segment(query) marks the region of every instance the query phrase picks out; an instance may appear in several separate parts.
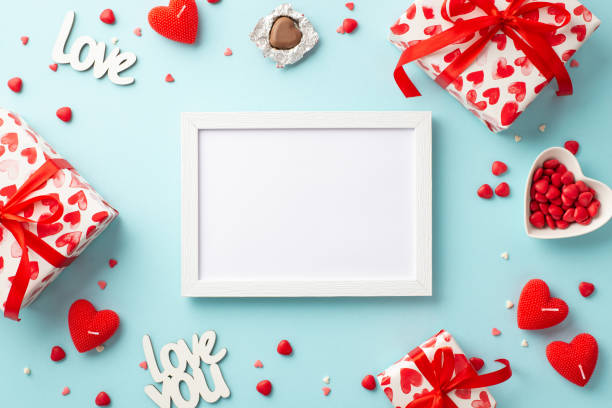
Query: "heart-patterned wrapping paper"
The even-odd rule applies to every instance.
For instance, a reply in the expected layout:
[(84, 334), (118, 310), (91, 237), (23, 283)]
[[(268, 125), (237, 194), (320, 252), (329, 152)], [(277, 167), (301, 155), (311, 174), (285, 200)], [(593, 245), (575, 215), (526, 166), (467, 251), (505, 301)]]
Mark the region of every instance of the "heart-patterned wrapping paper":
[[(379, 384), (391, 402), (393, 407), (405, 407), (415, 399), (432, 391), (433, 387), (419, 371), (416, 365), (408, 354), (381, 373), (377, 377)], [(437, 349), (444, 347), (450, 347), (455, 355), (455, 372), (452, 378), (464, 370), (470, 370), (476, 373), (473, 367), (452, 335), (443, 330), (419, 346), (431, 362)], [(486, 387), (467, 390), (456, 389), (451, 391), (447, 394), (458, 408), (494, 408), (497, 403)]]
[[(546, 79), (509, 37), (499, 30), (479, 56), (447, 89), (455, 98), (488, 126), (491, 131), (498, 132), (509, 127), (536, 97), (547, 84)], [(389, 40), (402, 51), (419, 40), (424, 40), (453, 26), (453, 22), (449, 21), (465, 20), (486, 15), (482, 10), (466, 0), (416, 0), (399, 18), (391, 28)], [(575, 0), (559, 0), (552, 3), (564, 6), (571, 15), (571, 22), (547, 38), (553, 49), (566, 64), (576, 52), (600, 25), (600, 20), (583, 5)], [(481, 37), (477, 34), (461, 43), (455, 43), (416, 61), (419, 66), (434, 80), (456, 57)], [(531, 12), (526, 18), (548, 24), (558, 24), (563, 22), (563, 16), (554, 8), (549, 7)], [(502, 12), (510, 3), (506, 0), (495, 0), (496, 7)], [(533, 3), (540, 0), (526, 0), (523, 4)]]
[[(64, 208), (59, 220), (50, 225), (23, 223), (25, 228), (36, 235), (61, 254), (68, 257), (76, 257), (107, 227), (118, 214), (74, 169), (61, 169), (38, 190), (26, 197), (45, 195), (57, 195)], [(61, 156), (17, 115), (0, 107), (0, 200), (3, 204), (23, 185), (24, 181), (48, 159), (61, 159)], [(8, 229), (0, 225), (0, 308), (4, 310), (6, 300), (19, 265), (22, 251), (16, 240)], [(30, 281), (23, 301), (22, 308), (32, 303), (49, 284), (58, 277), (63, 269), (54, 267), (34, 251), (29, 249), (30, 271)], [(19, 215), (35, 220), (48, 215), (54, 202), (47, 203), (43, 201), (23, 210)]]

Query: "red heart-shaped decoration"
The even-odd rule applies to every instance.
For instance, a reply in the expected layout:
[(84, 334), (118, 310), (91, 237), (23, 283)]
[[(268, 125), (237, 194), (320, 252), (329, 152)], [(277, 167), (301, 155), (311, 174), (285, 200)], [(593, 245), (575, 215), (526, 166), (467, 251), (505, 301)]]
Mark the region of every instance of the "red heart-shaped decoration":
[(148, 18), (150, 26), (159, 34), (171, 40), (184, 43), (191, 44), (196, 41), (198, 26), (198, 12), (195, 0), (171, 0), (168, 6), (158, 6), (149, 11)]
[(110, 310), (97, 311), (93, 305), (87, 300), (81, 299), (74, 302), (70, 308), (68, 316), (68, 323), (71, 336), (74, 344), (77, 350), (82, 353), (91, 350), (107, 341), (116, 331), (119, 325), (119, 317), (114, 311)]
[(591, 377), (596, 365), (598, 356), (598, 344), (594, 337), (587, 333), (583, 333), (576, 336), (569, 344), (561, 341), (556, 341), (549, 344), (546, 349), (546, 354), (549, 361), (552, 366), (558, 373), (569, 381), (579, 386), (583, 387), (587, 384)]
[(537, 279), (532, 279), (524, 287), (520, 296), (517, 310), (518, 324), (518, 328), (526, 330), (535, 330), (548, 328), (556, 325), (560, 323), (566, 318), (569, 311), (567, 304), (561, 299), (550, 297), (550, 292), (548, 286), (543, 280)]

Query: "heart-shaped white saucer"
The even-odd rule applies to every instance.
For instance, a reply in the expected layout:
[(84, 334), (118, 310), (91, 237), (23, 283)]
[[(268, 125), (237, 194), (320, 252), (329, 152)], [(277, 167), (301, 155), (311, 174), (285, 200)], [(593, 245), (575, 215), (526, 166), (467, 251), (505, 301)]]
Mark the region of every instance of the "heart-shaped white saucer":
[[(543, 239), (553, 239), (575, 237), (589, 233), (605, 225), (612, 217), (612, 189), (602, 182), (584, 176), (579, 163), (575, 156), (565, 148), (557, 147), (553, 147), (544, 151), (537, 157), (532, 166), (527, 179), (525, 194), (525, 203), (524, 216), (527, 235), (534, 238)], [(598, 213), (589, 225), (584, 226), (577, 223), (572, 223), (566, 230), (558, 229), (552, 229), (547, 227), (540, 229), (536, 228), (529, 222), (530, 210), (530, 188), (535, 170), (543, 165), (544, 162), (550, 159), (556, 159), (566, 166), (568, 170), (573, 173), (576, 181), (581, 180), (596, 191), (596, 198), (602, 203)]]

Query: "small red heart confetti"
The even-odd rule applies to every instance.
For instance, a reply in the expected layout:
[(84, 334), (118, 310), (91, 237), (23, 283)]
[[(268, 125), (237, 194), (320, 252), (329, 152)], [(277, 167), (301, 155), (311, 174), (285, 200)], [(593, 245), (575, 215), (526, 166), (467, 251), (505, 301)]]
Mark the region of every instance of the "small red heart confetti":
[(167, 74), (165, 78), (165, 81), (169, 83), (171, 83), (175, 81), (173, 76), (171, 74)]
[(7, 83), (9, 88), (10, 89), (14, 92), (17, 93), (21, 92), (23, 83), (21, 78), (17, 77), (15, 77), (10, 79)]
[(499, 329), (495, 328), (493, 328), (491, 332), (491, 333), (493, 336), (497, 336), (501, 335), (501, 331)]
[(291, 355), (293, 351), (291, 344), (286, 340), (281, 340), (278, 345), (277, 348), (277, 352), (282, 355)]
[(345, 4), (345, 5), (348, 9), (352, 11), (353, 9), (354, 11), (354, 3), (352, 2), (348, 2), (346, 3)]
[(61, 394), (64, 396), (68, 395), (69, 393), (70, 395), (70, 388), (66, 386), (67, 387), (64, 387)]
[(471, 357), (469, 360), (471, 364), (476, 371), (480, 371), (483, 368), (484, 364), (484, 360), (480, 358), (476, 357)]
[(142, 31), (140, 27), (138, 27), (133, 30), (133, 32), (134, 34), (139, 37), (142, 36)]
[(143, 370), (147, 370), (148, 368), (148, 363), (146, 361), (142, 361), (139, 365)]
[(118, 263), (117, 260), (113, 259), (109, 259), (109, 262), (108, 263), (110, 268), (114, 268), (117, 264)]
[(505, 182), (501, 182), (495, 189), (495, 194), (499, 196), (500, 197), (507, 197), (510, 193), (510, 189), (509, 185)]
[(581, 282), (579, 285), (579, 290), (582, 296), (586, 298), (590, 296), (594, 291), (595, 290), (595, 286), (591, 283), (587, 282)]
[(322, 389), (324, 396), (328, 396), (330, 394), (331, 390), (329, 387), (322, 387)]
[(95, 404), (98, 406), (106, 406), (110, 405), (111, 401), (111, 400), (107, 393), (103, 391), (96, 396), (95, 400)]
[(52, 71), (56, 72), (58, 68), (58, 64), (56, 63), (52, 63), (54, 64), (50, 64), (49, 67)]
[(115, 22), (115, 17), (114, 12), (110, 9), (106, 9), (101, 12), (101, 13), (99, 17), (101, 21), (107, 24), (114, 24)]
[(517, 308), (518, 328), (525, 330), (535, 330), (548, 328), (556, 325), (560, 323), (566, 318), (569, 311), (567, 304), (561, 299), (550, 297), (550, 292), (548, 286), (543, 280), (538, 279), (534, 279), (527, 282), (521, 292)]
[(258, 360), (254, 363), (254, 367), (257, 368), (263, 368), (263, 363), (259, 360)]
[(256, 386), (257, 391), (263, 395), (266, 396), (270, 394), (272, 390), (272, 385), (270, 381), (268, 380), (261, 380)]
[(342, 27), (345, 33), (351, 33), (356, 29), (358, 25), (357, 21), (353, 19), (348, 18), (343, 20), (343, 22)]
[(488, 184), (483, 184), (477, 191), (478, 196), (485, 199), (489, 199), (494, 196), (493, 195), (493, 191), (490, 185)]
[(227, 56), (231, 56), (233, 53), (231, 49), (230, 48), (226, 48), (225, 52), (224, 50), (224, 55)]
[(364, 388), (370, 390), (374, 390), (376, 387), (376, 382), (373, 376), (371, 375), (367, 375), (362, 379), (361, 384)]
[(492, 173), (497, 176), (499, 176), (507, 171), (508, 167), (507, 166), (504, 162), (498, 161), (494, 161), (492, 165)]
[(29, 37), (27, 36), (23, 36), (21, 37), (20, 38), (20, 39), (22, 43), (24, 46), (28, 44), (29, 40)]
[(587, 333), (583, 333), (576, 336), (569, 344), (561, 341), (556, 341), (549, 344), (546, 349), (546, 355), (548, 360), (552, 366), (558, 373), (569, 381), (579, 386), (584, 387), (589, 381), (592, 375), (596, 365), (598, 356), (598, 346), (597, 342), (593, 336)]
[(576, 155), (579, 149), (579, 144), (577, 141), (571, 140), (569, 140), (564, 143), (564, 147), (573, 154)]
[(61, 120), (65, 122), (67, 122), (71, 121), (72, 116), (72, 112), (70, 107), (60, 107), (56, 112), (57, 117)]
[(64, 350), (59, 346), (54, 346), (51, 351), (50, 357), (52, 361), (57, 362), (61, 361), (62, 360), (66, 357), (66, 354)]
[(569, 67), (575, 68), (579, 67), (580, 64), (579, 63), (577, 60), (573, 59), (574, 60), (571, 60), (569, 65), (571, 66)]
[(106, 288), (107, 284), (107, 282), (103, 280), (98, 281), (97, 283), (101, 290), (104, 290)]

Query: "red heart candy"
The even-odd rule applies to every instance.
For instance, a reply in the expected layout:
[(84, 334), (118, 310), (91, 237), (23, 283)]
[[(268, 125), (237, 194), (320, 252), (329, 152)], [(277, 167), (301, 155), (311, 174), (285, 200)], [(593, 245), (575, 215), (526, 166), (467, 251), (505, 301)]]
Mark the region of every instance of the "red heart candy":
[(97, 311), (93, 305), (87, 300), (81, 299), (74, 302), (69, 310), (68, 317), (68, 323), (71, 336), (74, 344), (77, 350), (82, 353), (90, 350), (102, 344), (114, 335), (117, 329), (120, 321), (118, 316), (113, 310), (107, 310)]
[(354, 11), (354, 3), (352, 2), (348, 2), (346, 3), (345, 4), (345, 5), (348, 9), (352, 11), (353, 9)]
[(590, 379), (596, 366), (598, 355), (598, 344), (594, 337), (587, 333), (583, 333), (576, 336), (569, 344), (561, 341), (556, 341), (549, 344), (546, 349), (546, 355), (551, 365), (558, 373), (569, 381), (579, 386), (584, 387)]
[(198, 26), (198, 12), (195, 0), (170, 0), (169, 6), (159, 6), (152, 9), (148, 15), (148, 20), (151, 27), (159, 34), (171, 40), (179, 42), (191, 44), (196, 41)]
[(499, 100), (500, 96), (500, 92), (499, 88), (495, 87), (497, 88), (492, 88), (488, 89), (483, 92), (483, 97), (488, 98), (489, 98), (489, 104), (492, 105), (496, 104)]
[(400, 371), (400, 386), (404, 394), (409, 394), (412, 386), (419, 387), (422, 383), (423, 378), (421, 374), (417, 371), (413, 369), (407, 368), (401, 368)]
[(330, 394), (331, 390), (329, 387), (322, 387), (322, 391), (325, 396), (328, 396)]
[(29, 37), (27, 36), (21, 36), (20, 39), (23, 45), (27, 45), (29, 41)]
[(49, 67), (52, 71), (56, 72), (58, 68), (58, 64), (56, 63), (52, 63), (54, 64), (50, 64)]
[(8, 83), (7, 83), (9, 88), (14, 92), (17, 93), (21, 92), (22, 86), (23, 83), (21, 78), (17, 77), (16, 77), (9, 79)]
[(111, 401), (110, 398), (106, 392), (102, 391), (96, 396), (95, 403), (98, 406), (106, 406), (110, 405)]
[(592, 283), (586, 282), (581, 282), (579, 285), (579, 290), (582, 296), (584, 297), (588, 297), (594, 292), (595, 288), (595, 287)]
[(478, 196), (485, 199), (491, 199), (493, 195), (493, 191), (490, 185), (486, 184), (483, 184), (477, 191)]
[(376, 382), (373, 376), (371, 375), (367, 375), (362, 379), (361, 384), (364, 388), (370, 390), (374, 390), (376, 387)]
[(291, 344), (286, 340), (281, 340), (278, 345), (277, 348), (277, 352), (282, 355), (288, 355), (292, 354), (293, 350)]
[(505, 182), (501, 182), (495, 189), (495, 194), (499, 196), (500, 197), (507, 197), (510, 193), (510, 189), (509, 185)]
[(342, 27), (344, 31), (344, 32), (349, 33), (353, 32), (357, 27), (358, 25), (357, 21), (353, 19), (347, 18), (343, 20)]
[(66, 354), (64, 350), (59, 346), (54, 346), (52, 349), (50, 357), (52, 361), (57, 362), (61, 361), (62, 360), (66, 357)]
[(70, 107), (60, 107), (56, 112), (57, 117), (61, 120), (65, 122), (69, 122), (71, 120), (72, 116), (72, 112)]
[(114, 24), (115, 22), (115, 17), (113, 11), (110, 9), (106, 9), (101, 12), (101, 13), (99, 17), (101, 21), (107, 24)]
[(550, 292), (548, 286), (543, 280), (537, 279), (532, 279), (524, 287), (520, 296), (517, 310), (518, 324), (519, 328), (525, 330), (535, 330), (548, 328), (556, 325), (560, 323), (566, 318), (569, 311), (567, 304), (561, 299), (550, 297)]
[(578, 142), (573, 140), (570, 140), (565, 142), (564, 147), (573, 154), (576, 155), (579, 149), (579, 144)]
[(270, 381), (268, 380), (261, 380), (256, 386), (257, 391), (263, 395), (266, 396), (270, 394), (272, 390), (272, 385)]
[(494, 161), (492, 165), (492, 173), (497, 176), (499, 176), (507, 171), (508, 167), (507, 166), (504, 162), (498, 161)]

